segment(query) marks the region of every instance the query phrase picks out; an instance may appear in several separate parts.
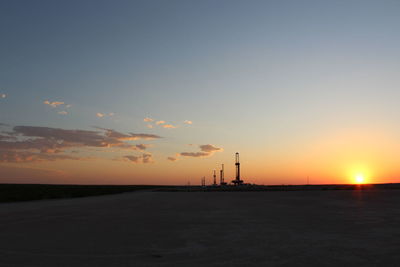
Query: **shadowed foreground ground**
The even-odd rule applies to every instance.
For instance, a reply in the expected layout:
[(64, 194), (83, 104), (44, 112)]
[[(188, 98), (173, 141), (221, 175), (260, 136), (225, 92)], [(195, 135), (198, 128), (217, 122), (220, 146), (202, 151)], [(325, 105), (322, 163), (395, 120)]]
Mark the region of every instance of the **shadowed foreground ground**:
[(114, 194), (139, 190), (152, 190), (156, 189), (161, 190), (165, 187), (161, 186), (141, 185), (61, 185), (39, 184), (0, 184), (0, 202), (8, 202), (25, 201), (49, 199), (64, 198), (70, 198)]
[(38, 201), (0, 204), (0, 266), (231, 266), (398, 266), (400, 262), (400, 190), (373, 190), (366, 191), (218, 192), (155, 192), (145, 191), (87, 198)]

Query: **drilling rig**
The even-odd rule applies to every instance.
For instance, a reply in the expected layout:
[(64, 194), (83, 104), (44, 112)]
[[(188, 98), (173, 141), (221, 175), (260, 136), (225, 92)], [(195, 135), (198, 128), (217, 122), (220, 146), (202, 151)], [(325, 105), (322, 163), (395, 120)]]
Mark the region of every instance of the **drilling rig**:
[(220, 185), (223, 186), (228, 184), (224, 181), (224, 164), (222, 164), (222, 169), (220, 171)]
[(217, 186), (216, 177), (216, 170), (214, 170), (213, 173), (213, 186)]
[(202, 177), (201, 180), (201, 186), (203, 187), (207, 186), (206, 185), (205, 177)]
[(235, 185), (241, 185), (243, 184), (243, 180), (240, 179), (240, 167), (239, 154), (240, 153), (236, 152), (235, 157), (236, 176), (235, 180), (234, 180), (231, 182)]

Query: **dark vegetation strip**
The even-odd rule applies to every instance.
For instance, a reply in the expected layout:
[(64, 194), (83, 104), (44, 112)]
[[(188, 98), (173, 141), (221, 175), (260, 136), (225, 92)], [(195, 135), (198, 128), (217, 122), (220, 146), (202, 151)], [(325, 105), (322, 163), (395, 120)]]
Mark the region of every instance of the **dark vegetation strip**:
[(47, 199), (70, 198), (93, 196), (120, 193), (141, 190), (153, 190), (157, 188), (161, 188), (163, 186), (139, 185), (58, 185), (36, 184), (0, 184), (0, 202), (14, 202), (19, 201), (40, 200)]

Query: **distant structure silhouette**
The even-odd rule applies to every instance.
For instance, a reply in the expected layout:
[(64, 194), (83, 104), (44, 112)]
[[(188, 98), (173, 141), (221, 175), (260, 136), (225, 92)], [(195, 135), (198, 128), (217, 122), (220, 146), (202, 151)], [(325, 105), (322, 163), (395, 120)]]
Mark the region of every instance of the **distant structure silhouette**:
[(201, 180), (201, 186), (203, 187), (207, 186), (206, 185), (205, 177), (202, 177)]
[(222, 169), (220, 171), (220, 185), (223, 186), (227, 185), (227, 184), (224, 180), (224, 164), (222, 164)]
[(214, 170), (213, 173), (213, 186), (217, 186), (216, 177), (216, 170)]
[(243, 184), (243, 180), (240, 179), (240, 167), (239, 154), (240, 153), (236, 152), (235, 157), (236, 174), (236, 178), (231, 182), (235, 185), (241, 185)]

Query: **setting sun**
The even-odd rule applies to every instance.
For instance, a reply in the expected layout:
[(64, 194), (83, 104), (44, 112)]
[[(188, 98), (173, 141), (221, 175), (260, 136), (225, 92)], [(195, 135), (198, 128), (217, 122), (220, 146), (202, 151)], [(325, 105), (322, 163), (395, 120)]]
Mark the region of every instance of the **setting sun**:
[(355, 181), (357, 184), (361, 184), (364, 183), (365, 179), (364, 180), (364, 175), (362, 174), (357, 174), (355, 177)]

